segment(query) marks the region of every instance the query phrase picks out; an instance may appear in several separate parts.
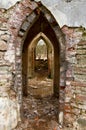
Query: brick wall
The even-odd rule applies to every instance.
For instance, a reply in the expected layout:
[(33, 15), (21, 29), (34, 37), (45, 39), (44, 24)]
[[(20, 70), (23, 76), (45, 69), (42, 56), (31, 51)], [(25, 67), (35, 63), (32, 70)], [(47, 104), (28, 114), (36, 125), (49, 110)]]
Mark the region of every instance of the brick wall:
[(86, 129), (86, 34), (86, 29), (82, 27), (76, 27), (76, 28), (64, 26), (62, 29), (65, 35), (66, 41), (66, 59), (67, 63), (66, 80), (65, 97), (64, 116), (66, 125), (72, 126), (79, 129), (79, 128), (84, 129), (84, 126)]
[[(17, 124), (20, 119), (20, 104), (22, 100), (21, 83), (22, 80), (21, 75), (21, 47), (22, 41), (25, 36), (22, 35), (26, 35), (25, 30), (27, 33), (27, 29), (29, 25), (30, 22), (31, 25), (30, 16), (25, 19), (26, 15), (30, 15), (33, 20), (34, 18), (33, 14), (37, 15), (33, 12), (37, 6), (35, 3), (34, 8), (30, 3), (30, 8), (26, 0), (25, 0), (19, 4), (17, 4), (12, 8), (7, 11), (3, 9), (0, 10), (0, 114), (0, 127), (2, 130), (6, 129), (8, 130), (14, 128)], [(54, 22), (51, 18), (47, 11), (43, 8), (46, 17), (48, 16), (47, 20), (50, 20), (52, 26), (59, 39), (61, 50), (61, 69), (62, 74), (61, 72), (60, 88), (61, 88), (59, 92), (60, 94), (59, 106), (60, 110), (64, 112), (64, 125), (71, 127), (79, 129), (80, 128), (82, 129), (86, 127), (86, 74), (86, 30), (82, 27), (76, 27), (76, 28), (64, 26), (62, 30), (65, 36), (66, 41), (66, 45), (62, 45), (64, 42), (60, 33), (60, 28)], [(16, 80), (15, 78), (15, 71), (17, 76)], [(8, 117), (6, 118), (4, 117), (2, 113)], [(66, 47), (66, 52), (65, 51), (64, 53), (64, 47)], [(21, 32), (23, 28), (24, 29), (23, 32)], [(4, 125), (3, 122), (7, 122)], [(17, 72), (16, 73), (16, 68), (17, 68)], [(65, 56), (65, 52), (66, 53), (66, 57)], [(65, 65), (65, 61), (66, 59), (66, 63)], [(16, 62), (17, 60), (17, 64), (15, 64)], [(38, 12), (39, 14), (39, 9)], [(65, 75), (66, 72), (66, 77)], [(65, 84), (66, 81), (66, 86)], [(8, 115), (7, 113), (8, 110)], [(29, 17), (29, 21), (28, 20)]]

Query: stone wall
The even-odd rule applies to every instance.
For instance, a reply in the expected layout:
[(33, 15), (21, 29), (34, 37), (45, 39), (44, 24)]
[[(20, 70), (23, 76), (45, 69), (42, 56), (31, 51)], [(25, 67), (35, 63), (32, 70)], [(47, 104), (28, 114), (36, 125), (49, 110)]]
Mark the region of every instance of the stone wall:
[[(2, 9), (0, 9), (0, 129), (3, 130), (10, 130), (14, 129), (17, 125), (20, 120), (21, 122), (21, 114), (20, 116), (21, 111), (22, 99), (20, 100), (18, 99), (22, 98), (22, 88), (21, 83), (22, 85), (21, 78), (22, 80), (20, 73), (18, 73), (19, 71), (19, 63), (20, 59), (17, 57), (18, 62), (16, 66), (16, 54), (15, 53), (17, 48), (19, 47), (15, 44), (16, 42), (16, 37), (18, 37), (17, 32), (15, 28), (19, 29), (19, 23), (17, 22), (20, 22), (20, 27), (23, 22), (24, 18), (27, 16), (23, 15), (27, 13), (27, 14), (32, 12), (32, 9), (31, 11), (29, 7), (27, 10), (26, 7), (27, 5), (27, 3), (24, 3), (22, 4), (20, 4), (20, 10), (16, 10), (19, 11), (21, 11), (21, 18), (20, 17), (19, 16), (19, 21), (18, 21), (16, 16), (18, 15), (16, 11), (15, 10), (14, 16), (13, 13), (14, 9), (16, 8), (17, 4), (13, 7), (8, 10)], [(18, 68), (18, 69), (17, 73), (15, 72), (17, 66)], [(34, 8), (30, 3), (31, 8), (35, 9)], [(13, 19), (11, 22), (11, 20), (12, 15), (13, 15)], [(14, 26), (11, 26), (11, 24), (12, 22)], [(18, 57), (19, 55), (19, 53), (17, 53), (17, 55)], [(19, 84), (17, 84), (17, 81), (19, 81)], [(26, 9), (25, 12), (24, 13), (24, 9)], [(25, 4), (26, 4), (26, 5), (23, 6), (23, 4)], [(23, 9), (23, 13), (22, 15), (22, 11)], [(23, 8), (24, 6), (25, 8)], [(15, 21), (14, 19), (15, 17)], [(20, 85), (20, 89), (19, 87)]]
[(66, 80), (65, 97), (64, 117), (66, 125), (70, 127), (70, 126), (79, 129), (86, 129), (86, 29), (82, 27), (76, 27), (76, 28), (64, 26), (62, 29), (65, 35), (66, 41), (66, 59), (67, 63)]
[[(13, 88), (14, 84), (14, 78), (12, 64), (11, 60), (12, 56), (11, 54), (11, 58), (10, 56), (10, 52), (12, 55), (12, 53), (13, 53), (11, 49), (12, 49), (10, 45), (10, 51), (9, 55), (7, 52), (8, 50), (8, 45), (10, 37), (10, 32), (8, 30), (8, 25), (7, 23), (10, 16), (10, 10), (7, 11), (3, 9), (1, 9), (0, 12), (0, 129), (3, 130), (10, 130), (16, 126), (18, 121), (20, 120), (20, 116), (19, 113), (20, 109), (19, 107), (17, 95)], [(9, 60), (9, 62), (6, 57), (8, 54)], [(11, 12), (12, 14), (12, 10), (11, 8)]]
[[(39, 10), (35, 10), (38, 6), (38, 5), (34, 3), (30, 3), (25, 0), (23, 0), (23, 2), (17, 4), (13, 7), (7, 11), (3, 9), (0, 10), (0, 120), (0, 126), (1, 130), (10, 130), (14, 128), (20, 120), (20, 107), (22, 103), (22, 85), (21, 80), (22, 82), (21, 73), (21, 50), (22, 42), (24, 39), (28, 29), (30, 26), (31, 22), (34, 17), (36, 17), (36, 13), (40, 13)], [(63, 58), (60, 64), (61, 66), (61, 70), (60, 92), (59, 90), (60, 96), (59, 105), (60, 111), (64, 112), (64, 125), (66, 125), (69, 127), (73, 127), (74, 129), (78, 128), (77, 129), (86, 127), (86, 96), (85, 97), (86, 91), (86, 39), (86, 31), (84, 28), (80, 27), (75, 28), (71, 27), (63, 26), (62, 30), (65, 35), (66, 43), (66, 59), (64, 59), (65, 58), (65, 54), (64, 50), (65, 44), (63, 46), (63, 41), (59, 26), (55, 24), (50, 14), (46, 11), (44, 7), (42, 8), (44, 11), (45, 15), (50, 22), (51, 26), (56, 34), (59, 40), (61, 51), (60, 49), (61, 55), (60, 59), (61, 58)], [(39, 12), (34, 13), (33, 9), (34, 10)], [(66, 81), (66, 85), (65, 87), (65, 82), (63, 81)], [(65, 60), (66, 60), (66, 64), (65, 65)], [(65, 75), (66, 72), (66, 77)], [(3, 123), (6, 122), (5, 124)]]

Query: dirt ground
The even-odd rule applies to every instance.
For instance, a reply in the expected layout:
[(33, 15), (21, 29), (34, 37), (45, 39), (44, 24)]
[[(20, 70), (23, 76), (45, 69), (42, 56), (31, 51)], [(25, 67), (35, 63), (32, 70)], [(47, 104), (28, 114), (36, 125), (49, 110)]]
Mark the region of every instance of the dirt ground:
[(50, 97), (51, 96), (41, 99), (36, 99), (33, 97), (29, 95), (26, 99), (24, 96), (23, 101), (23, 105), (24, 111), (23, 109), (24, 118), (23, 122), (19, 123), (16, 129), (14, 130), (57, 130), (58, 126), (58, 122), (57, 124), (58, 120), (57, 118), (58, 110), (58, 105), (57, 100), (56, 98), (52, 96)]
[[(33, 94), (29, 92), (27, 97), (23, 97), (23, 119), (14, 130), (63, 130), (58, 124), (58, 98), (54, 97), (53, 94), (50, 95), (46, 97), (40, 98), (42, 97), (38, 97), (38, 98), (33, 96)], [(36, 72), (36, 77), (34, 78), (29, 81), (30, 82), (29, 86), (30, 85), (34, 86), (33, 85), (37, 87), (39, 87), (41, 82), (44, 83), (45, 81), (45, 84), (43, 84), (43, 88), (46, 84), (49, 84), (50, 85), (52, 81), (52, 79), (48, 79), (47, 77), (47, 73), (49, 73), (45, 70), (41, 70), (41, 69), (37, 71)], [(68, 130), (70, 129), (66, 129), (64, 130)]]

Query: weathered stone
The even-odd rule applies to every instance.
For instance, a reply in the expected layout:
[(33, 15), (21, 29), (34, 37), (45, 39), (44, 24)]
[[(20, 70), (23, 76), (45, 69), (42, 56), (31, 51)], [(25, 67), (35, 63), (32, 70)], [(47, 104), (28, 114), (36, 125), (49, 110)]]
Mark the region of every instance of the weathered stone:
[(4, 55), (4, 52), (0, 52), (0, 59), (3, 59)]
[(74, 77), (76, 81), (86, 82), (86, 74), (84, 75), (85, 74), (81, 75), (82, 74), (78, 75), (80, 74), (76, 74)]
[(86, 54), (86, 50), (83, 50), (83, 47), (82, 50), (77, 50), (76, 53), (78, 54), (82, 54), (82, 55)]
[(0, 30), (3, 31), (8, 31), (7, 27), (5, 26), (3, 27), (1, 27)]
[[(2, 128), (2, 130), (9, 130), (15, 128), (17, 125), (17, 121), (21, 120), (19, 119), (20, 117), (19, 116), (19, 112), (18, 114), (19, 110), (19, 106), (17, 102), (16, 103), (15, 98), (13, 101), (6, 97), (4, 98), (0, 97), (0, 119), (1, 117), (0, 124), (0, 128)], [(5, 125), (4, 123), (5, 121)]]
[(72, 111), (72, 113), (78, 116), (80, 113), (80, 109), (77, 109), (79, 108), (73, 107), (71, 105)]
[(4, 59), (9, 61), (10, 63), (14, 62), (15, 57), (15, 53), (14, 50), (8, 50), (5, 54)]
[(74, 74), (82, 74), (82, 72), (84, 76), (86, 73), (86, 69), (84, 68), (74, 66), (73, 68), (74, 72)]
[(3, 34), (5, 35), (1, 35), (1, 39), (7, 41), (8, 40), (10, 36), (7, 34)]
[[(58, 86), (59, 99), (59, 122), (62, 126), (63, 122), (67, 123), (70, 128), (70, 124), (74, 126), (74, 129), (79, 129), (78, 125), (86, 126), (82, 124), (85, 122), (85, 118), (80, 118), (82, 117), (86, 117), (86, 34), (86, 30), (82, 28), (74, 28), (65, 26), (62, 28), (63, 34), (58, 24), (52, 16), (51, 14), (42, 4), (29, 1), (25, 0), (23, 0), (11, 9), (5, 12), (5, 10), (0, 11), (0, 120), (0, 126), (1, 130), (10, 130), (14, 128), (19, 120), (18, 118), (20, 113), (19, 107), (18, 103), (22, 104), (22, 60), (22, 53), (23, 47), (29, 45), (28, 41), (30, 40), (30, 42), (35, 38), (36, 32), (36, 30), (38, 34), (41, 29), (48, 37), (54, 43), (55, 42), (55, 46), (53, 43), (55, 55), (56, 54), (58, 53), (59, 54), (54, 56), (55, 67), (54, 73), (60, 73), (56, 75), (55, 75), (53, 79), (55, 80), (54, 86)], [(41, 83), (37, 89), (38, 85), (35, 87), (29, 87), (30, 91), (29, 92), (33, 91), (33, 92), (36, 96), (39, 95), (42, 97), (46, 96), (48, 92), (50, 95), (52, 90), (51, 86), (42, 87)], [(29, 31), (32, 27), (35, 22), (38, 22), (38, 18), (39, 20), (39, 25), (35, 24), (37, 25), (37, 30), (32, 29), (31, 35)], [(24, 42), (27, 32), (29, 32), (27, 37), (31, 36), (30, 38), (26, 39), (25, 44)], [(54, 41), (55, 39), (54, 34), (55, 32), (56, 38), (57, 36), (56, 42)], [(14, 86), (17, 93), (13, 92)], [(40, 32), (40, 37), (44, 38)], [(65, 39), (64, 41), (64, 37), (63, 32), (65, 35)], [(10, 69), (9, 70), (9, 65), (11, 65)], [(41, 19), (39, 19), (39, 16), (41, 16)], [(49, 33), (48, 31), (49, 27), (50, 27)], [(27, 70), (27, 67), (25, 67), (25, 70)], [(24, 63), (27, 64), (27, 61)], [(57, 79), (58, 81), (58, 85), (57, 84)], [(8, 41), (7, 43), (4, 41)], [(26, 59), (26, 55), (24, 58)], [(43, 24), (40, 23), (43, 22)], [(60, 88), (59, 86), (60, 83)], [(57, 94), (57, 89), (56, 92)], [(5, 124), (3, 123), (6, 122)]]
[(24, 36), (25, 31), (21, 29), (19, 32), (19, 36), (21, 37)]
[(7, 49), (7, 43), (1, 40), (0, 41), (0, 51), (6, 51)]
[(76, 96), (77, 103), (84, 104), (86, 104), (86, 95), (79, 95), (81, 94), (77, 95)]
[(33, 2), (32, 2), (29, 0), (30, 1), (23, 0), (22, 3), (25, 7), (28, 7), (32, 9), (33, 11), (37, 6), (37, 4)]
[(83, 127), (86, 128), (86, 119), (81, 119), (80, 117), (77, 121), (79, 125), (83, 128)]
[(5, 31), (0, 30), (0, 35), (3, 35), (7, 32)]
[(71, 101), (71, 97), (66, 96), (68, 97), (65, 98), (65, 103), (69, 103)]
[(81, 45), (82, 49), (85, 44), (86, 47), (86, 41), (82, 41), (82, 40), (78, 43), (78, 47), (77, 47), (78, 49)]
[(30, 25), (30, 23), (26, 21), (27, 22), (24, 22), (23, 26), (22, 24), (22, 28), (25, 32), (27, 29)]
[(29, 22), (29, 25), (33, 19), (34, 20), (36, 18), (36, 14), (34, 12), (30, 14), (31, 15), (27, 17), (27, 21)]

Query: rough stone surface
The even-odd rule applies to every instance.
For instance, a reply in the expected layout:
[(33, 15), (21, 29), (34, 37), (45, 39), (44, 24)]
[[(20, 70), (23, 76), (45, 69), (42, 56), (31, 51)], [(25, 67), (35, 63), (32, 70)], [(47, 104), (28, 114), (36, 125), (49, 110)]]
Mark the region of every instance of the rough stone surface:
[[(26, 35), (32, 24), (39, 14), (40, 14), (40, 10), (43, 11), (45, 17), (54, 31), (57, 37), (60, 44), (60, 75), (59, 104), (59, 122), (61, 126), (64, 122), (65, 127), (66, 126), (70, 129), (75, 129), (73, 130), (79, 129), (81, 130), (86, 129), (86, 75), (86, 29), (82, 27), (72, 27), (64, 26), (60, 30), (60, 28), (53, 17), (52, 17), (51, 13), (47, 11), (48, 10), (43, 7), (38, 7), (40, 4), (37, 5), (35, 2), (30, 2), (26, 0), (24, 0), (19, 3), (18, 3), (13, 7), (8, 10), (8, 11), (4, 9), (0, 9), (0, 126), (1, 130), (12, 130), (17, 124), (19, 120), (20, 122), (20, 110), (22, 103), (22, 75), (21, 71), (22, 69), (21, 55), (23, 43), (26, 37)], [(66, 44), (64, 44), (64, 39), (64, 35), (65, 37)], [(37, 6), (38, 8), (40, 9), (36, 10)], [(4, 125), (3, 122), (7, 122)], [(63, 33), (61, 33), (61, 30), (62, 30)]]
[(13, 82), (12, 79), (12, 75), (10, 71), (10, 70), (9, 66), (11, 65), (3, 60), (0, 60), (0, 119), (1, 117), (0, 124), (0, 128), (3, 130), (9, 130), (13, 128), (15, 128), (15, 125), (16, 127), (18, 121), (20, 120), (20, 116), (19, 113), (20, 109), (18, 103), (16, 94), (12, 89), (12, 87), (11, 89), (13, 83), (11, 82)]
[[(63, 27), (63, 31), (66, 35), (66, 47), (67, 51), (66, 52), (66, 57), (68, 64), (68, 68), (66, 74), (67, 78), (66, 83), (65, 93), (66, 91), (65, 98), (66, 96), (65, 105), (65, 117), (63, 118), (67, 119), (68, 117), (68, 122), (73, 122), (73, 125), (75, 129), (86, 129), (86, 126), (84, 124), (84, 121), (82, 121), (84, 118), (85, 121), (86, 117), (86, 112), (85, 114), (86, 107), (85, 103), (86, 93), (85, 89), (86, 85), (86, 68), (85, 64), (86, 51), (85, 53), (86, 47), (86, 42), (83, 38), (83, 34), (85, 33), (85, 29), (81, 27), (82, 28), (71, 28)], [(71, 117), (71, 120), (69, 120), (69, 117)], [(77, 120), (79, 120), (83, 123), (81, 123)], [(82, 117), (83, 119), (81, 119)]]
[(0, 42), (0, 51), (6, 51), (7, 50), (7, 46), (6, 41), (5, 43), (2, 39)]
[[(1, 117), (0, 124), (0, 128), (3, 130), (9, 130), (15, 128), (15, 125), (16, 127), (18, 120), (19, 122), (19, 107), (17, 103), (15, 102), (15, 98), (14, 100), (10, 99), (8, 98), (10, 97), (0, 97), (0, 119)], [(7, 96), (6, 94), (5, 96)], [(17, 116), (17, 120), (16, 118)]]

